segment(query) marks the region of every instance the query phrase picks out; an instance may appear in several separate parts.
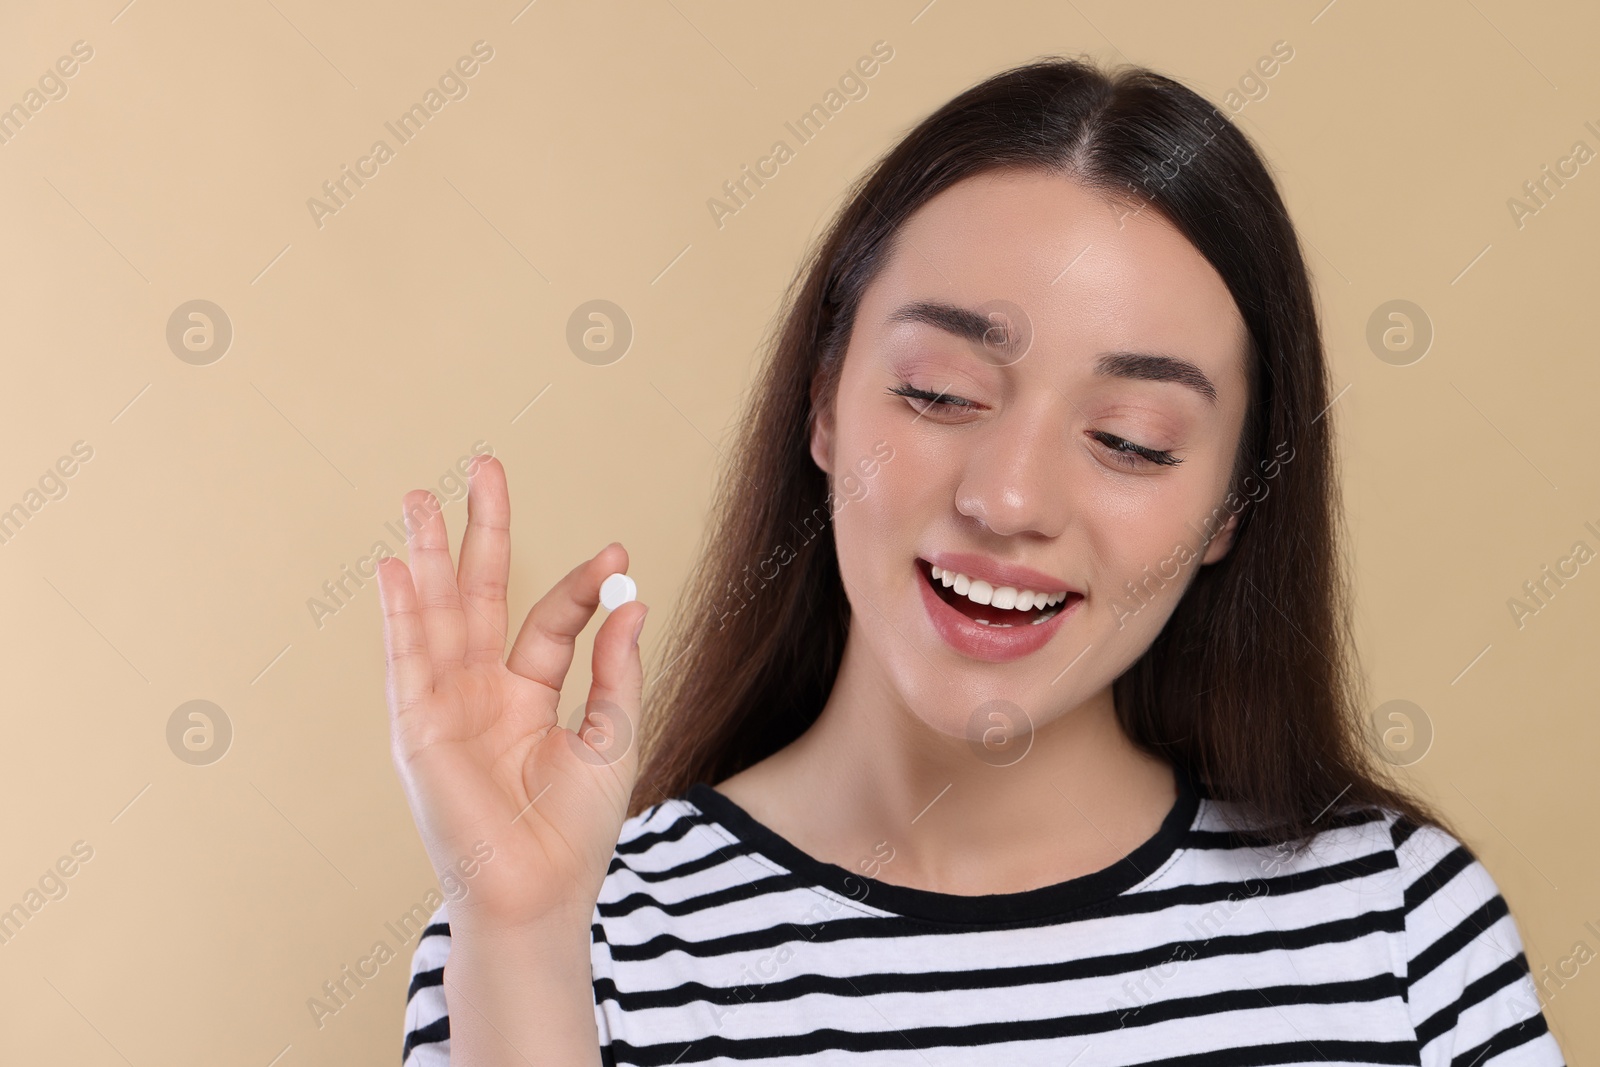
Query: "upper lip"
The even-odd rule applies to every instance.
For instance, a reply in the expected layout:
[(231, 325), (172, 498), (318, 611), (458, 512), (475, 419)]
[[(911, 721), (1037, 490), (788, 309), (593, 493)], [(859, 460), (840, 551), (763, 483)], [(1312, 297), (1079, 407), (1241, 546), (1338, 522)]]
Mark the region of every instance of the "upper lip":
[(982, 580), (995, 587), (1006, 586), (1051, 594), (1064, 591), (1082, 594), (1063, 580), (1019, 564), (1008, 563), (975, 554), (955, 552), (939, 552), (920, 557), (940, 569), (958, 572), (972, 579)]

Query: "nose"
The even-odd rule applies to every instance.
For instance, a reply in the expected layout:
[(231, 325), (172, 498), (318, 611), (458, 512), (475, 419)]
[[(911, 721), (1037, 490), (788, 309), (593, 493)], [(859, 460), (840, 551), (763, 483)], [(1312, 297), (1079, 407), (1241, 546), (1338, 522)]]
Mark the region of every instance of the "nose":
[(1059, 412), (1031, 412), (1019, 406), (1012, 408), (990, 423), (985, 434), (973, 436), (956, 497), (957, 510), (999, 536), (1031, 534), (1052, 538), (1059, 536), (1065, 527), (1068, 504), (1065, 482), (1067, 465)]

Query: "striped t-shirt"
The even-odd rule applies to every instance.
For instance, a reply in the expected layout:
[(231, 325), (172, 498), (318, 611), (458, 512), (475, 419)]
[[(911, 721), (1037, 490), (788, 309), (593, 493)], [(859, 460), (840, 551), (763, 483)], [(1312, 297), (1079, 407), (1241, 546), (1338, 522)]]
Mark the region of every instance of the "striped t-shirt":
[[(1420, 827), (1386, 809), (1337, 808), (1318, 817), (1324, 829), (1300, 851), (1229, 828), (1227, 809), (1179, 771), (1177, 801), (1157, 832), (1122, 860), (1098, 872), (1029, 891), (971, 897), (903, 887), (871, 877), (893, 860), (889, 842), (854, 870), (813, 859), (704, 782), (625, 821), (593, 915), (591, 953), (595, 1015), (606, 1067), (645, 1065), (917, 1067), (1109, 1067), (1115, 1065), (1417, 1064), (1468, 1067), (1557, 1067), (1564, 1058), (1547, 1026), (1513, 918), (1489, 873), (1458, 840), (1436, 827)], [(414, 949), (402, 1055), (405, 1067), (431, 1067), (448, 1061), (449, 1027), (442, 977), (451, 942), (443, 905)]]

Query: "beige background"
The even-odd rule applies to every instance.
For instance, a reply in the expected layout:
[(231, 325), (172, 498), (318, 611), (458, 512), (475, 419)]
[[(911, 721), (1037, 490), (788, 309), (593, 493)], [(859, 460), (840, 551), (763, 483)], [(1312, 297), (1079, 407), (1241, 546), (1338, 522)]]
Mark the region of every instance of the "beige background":
[[(1600, 382), (1593, 323), (1600, 164), (1589, 163), (1519, 229), (1507, 202), (1581, 142), (1600, 150), (1600, 15), (1581, 3), (1362, 3), (806, 3), (783, 12), (704, 0), (369, 5), (107, 1), (6, 6), (0, 31), (0, 106), (10, 106), (80, 40), (94, 53), (0, 150), (0, 315), (6, 334), (5, 418), (0, 419), (0, 509), (19, 503), (79, 440), (94, 453), (0, 550), (0, 638), (7, 655), (0, 908), (18, 902), (78, 840), (94, 854), (0, 951), (0, 1061), (81, 1064), (392, 1064), (397, 1059), (410, 944), (319, 1030), (306, 1003), (435, 885), (388, 756), (378, 590), (370, 581), (318, 627), (306, 601), (391, 534), (404, 490), (433, 486), (481, 440), (507, 463), (514, 509), (513, 611), (612, 538), (626, 543), (641, 590), (660, 629), (690, 564), (717, 463), (785, 285), (847, 183), (928, 110), (1001, 67), (1055, 51), (1153, 65), (1220, 102), (1281, 39), (1295, 52), (1236, 117), (1269, 157), (1312, 254), (1330, 349), (1360, 585), (1360, 641), (1375, 700), (1414, 700), (1435, 734), (1425, 756), (1402, 769), (1460, 820), (1517, 914), (1535, 970), (1551, 967), (1546, 1012), (1572, 1064), (1600, 1059), (1600, 964), (1579, 965), (1600, 948), (1600, 869), (1593, 846), (1600, 562), (1586, 565), (1520, 630), (1506, 603), (1581, 540), (1600, 550), (1593, 407)], [(719, 229), (706, 202), (757, 158), (881, 39), (895, 54), (828, 126)], [(620, 304), (636, 331), (626, 358), (605, 367), (579, 361), (564, 340), (569, 314), (595, 297)], [(1405, 367), (1380, 361), (1365, 341), (1369, 315), (1393, 298), (1420, 304), (1437, 333), (1425, 359)], [(168, 750), (167, 719), (194, 698), (217, 703), (235, 730), (225, 759), (191, 767)], [(195, 298), (217, 303), (235, 331), (224, 357), (201, 367), (176, 358), (164, 335), (174, 309)], [(494, 54), (408, 145), (384, 130), (480, 39)], [(319, 229), (306, 202), (383, 136), (395, 155)], [(568, 688), (570, 711), (588, 690), (586, 643)], [(458, 495), (445, 511), (456, 539), (466, 512)]]

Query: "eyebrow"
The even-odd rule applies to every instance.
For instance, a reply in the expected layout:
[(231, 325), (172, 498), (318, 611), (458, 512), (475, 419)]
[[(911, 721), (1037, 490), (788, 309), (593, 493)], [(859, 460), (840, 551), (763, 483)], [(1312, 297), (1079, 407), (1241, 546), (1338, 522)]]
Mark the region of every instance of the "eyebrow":
[[(1099, 376), (1145, 381), (1169, 382), (1190, 388), (1212, 404), (1218, 403), (1218, 392), (1211, 380), (1196, 364), (1184, 358), (1167, 354), (1118, 350), (1099, 354), (1093, 372)], [(983, 343), (995, 324), (978, 311), (939, 301), (916, 301), (899, 307), (887, 317), (889, 323), (909, 322), (929, 325), (974, 343)]]

